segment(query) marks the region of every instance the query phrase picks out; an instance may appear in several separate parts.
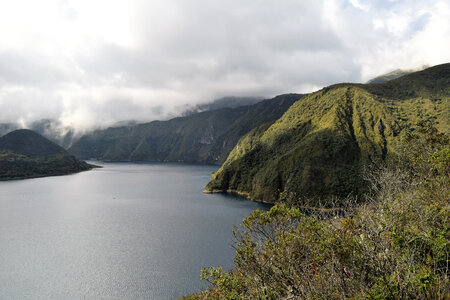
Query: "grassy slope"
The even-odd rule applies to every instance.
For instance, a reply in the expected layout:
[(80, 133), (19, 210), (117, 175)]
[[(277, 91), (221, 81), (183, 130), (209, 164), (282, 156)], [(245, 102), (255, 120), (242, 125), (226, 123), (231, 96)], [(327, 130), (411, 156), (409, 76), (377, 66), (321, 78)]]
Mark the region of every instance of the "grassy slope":
[(400, 147), (403, 134), (420, 120), (433, 120), (440, 131), (449, 132), (450, 68), (450, 64), (445, 64), (412, 74), (381, 84), (340, 84), (328, 87), (307, 96), (298, 101), (278, 120), (270, 126), (265, 125), (255, 129), (240, 140), (220, 170), (213, 175), (213, 179), (207, 186), (208, 191), (237, 191), (255, 200), (273, 202), (287, 195), (318, 196), (345, 196), (350, 193), (357, 194), (363, 192), (364, 186), (360, 173), (363, 167), (371, 162), (379, 162), (385, 160)]
[(114, 161), (181, 161), (211, 163), (222, 163), (226, 158), (240, 137), (255, 127), (267, 122), (272, 122), (279, 118), (301, 95), (290, 95), (284, 95), (249, 106), (222, 109), (193, 114), (189, 116), (176, 118), (166, 121), (156, 121), (129, 127), (109, 128), (105, 130), (99, 130), (91, 134), (84, 136), (74, 145), (68, 151), (80, 158), (95, 158)]

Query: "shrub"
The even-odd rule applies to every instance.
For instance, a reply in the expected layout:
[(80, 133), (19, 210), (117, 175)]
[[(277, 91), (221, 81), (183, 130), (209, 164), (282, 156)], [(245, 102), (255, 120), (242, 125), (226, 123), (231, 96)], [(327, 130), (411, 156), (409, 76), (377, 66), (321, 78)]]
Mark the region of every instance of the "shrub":
[(408, 137), (409, 151), (403, 158), (402, 167), (381, 168), (367, 175), (372, 187), (365, 203), (338, 216), (325, 218), (319, 214), (306, 214), (299, 209), (277, 204), (267, 212), (257, 210), (243, 220), (241, 227), (234, 229), (236, 254), (235, 269), (229, 272), (222, 272), (221, 268), (202, 269), (202, 278), (211, 282), (211, 287), (187, 299), (339, 299), (343, 298), (362, 299), (443, 299), (450, 294), (450, 283), (449, 279), (450, 227), (449, 221), (450, 153), (448, 138), (427, 125), (421, 124), (416, 132)]

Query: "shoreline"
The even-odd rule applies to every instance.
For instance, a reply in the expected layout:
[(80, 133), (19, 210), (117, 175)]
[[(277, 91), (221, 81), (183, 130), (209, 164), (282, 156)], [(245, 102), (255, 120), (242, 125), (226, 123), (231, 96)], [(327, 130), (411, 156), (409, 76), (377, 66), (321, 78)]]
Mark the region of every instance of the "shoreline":
[(217, 189), (209, 190), (206, 189), (202, 191), (205, 194), (214, 194), (218, 193), (236, 195), (240, 196), (244, 198), (253, 202), (268, 204), (274, 205), (277, 203), (264, 201), (262, 200), (258, 200), (251, 197), (249, 193), (236, 190), (229, 189), (227, 190), (221, 190)]
[[(255, 199), (250, 197), (249, 193), (230, 189), (226, 190), (222, 190), (218, 189), (208, 190), (207, 189), (203, 190), (204, 195), (205, 194), (216, 194), (220, 193), (224, 194), (237, 195), (242, 197), (248, 200), (253, 202), (273, 205), (277, 205), (281, 203), (279, 202), (269, 202)], [(303, 211), (314, 211), (322, 213), (342, 212), (346, 210), (344, 207), (335, 207), (331, 208), (321, 207), (307, 206), (303, 205), (297, 207)]]
[(89, 168), (83, 170), (66, 173), (45, 174), (39, 175), (33, 175), (17, 177), (12, 177), (0, 178), (0, 181), (5, 181), (22, 180), (40, 178), (49, 177), (62, 176), (71, 175), (87, 171), (89, 171), (96, 168), (102, 168), (104, 167), (95, 165), (91, 164), (88, 164)]

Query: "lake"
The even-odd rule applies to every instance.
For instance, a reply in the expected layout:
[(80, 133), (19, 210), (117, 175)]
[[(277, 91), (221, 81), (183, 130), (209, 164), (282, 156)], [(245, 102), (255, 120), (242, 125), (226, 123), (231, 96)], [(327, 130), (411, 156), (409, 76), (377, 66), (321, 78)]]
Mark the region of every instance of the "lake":
[(233, 224), (240, 224), (243, 218), (256, 208), (267, 209), (269, 206), (222, 194), (202, 194), (202, 190), (210, 178), (210, 173), (217, 170), (217, 166), (192, 165), (169, 163), (140, 164), (124, 163), (96, 163), (104, 167), (72, 175), (0, 182), (0, 299), (171, 299), (190, 294), (206, 286), (199, 278), (201, 267), (222, 265), (226, 270), (233, 266), (234, 251), (231, 246)]

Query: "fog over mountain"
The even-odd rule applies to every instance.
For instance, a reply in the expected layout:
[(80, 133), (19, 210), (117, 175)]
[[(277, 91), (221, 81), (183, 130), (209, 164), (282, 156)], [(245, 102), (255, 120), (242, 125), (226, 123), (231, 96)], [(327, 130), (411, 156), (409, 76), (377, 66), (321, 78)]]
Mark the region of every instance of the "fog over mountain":
[(187, 107), (195, 107), (225, 96), (268, 98), (278, 94), (293, 92), (309, 92), (336, 82), (364, 82), (378, 75), (398, 69), (416, 68), (425, 64), (433, 65), (450, 61), (450, 3), (442, 0), (418, 1), (366, 0), (243, 1), (171, 0), (120, 0), (116, 1), (60, 0), (17, 0), (0, 2), (0, 123), (30, 124), (39, 119), (55, 119), (64, 127), (75, 128), (80, 131), (96, 126), (107, 126), (123, 120), (150, 121), (156, 119), (165, 119), (182, 114)]

